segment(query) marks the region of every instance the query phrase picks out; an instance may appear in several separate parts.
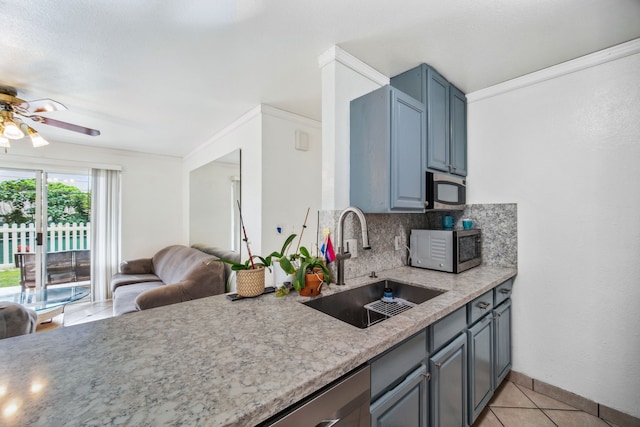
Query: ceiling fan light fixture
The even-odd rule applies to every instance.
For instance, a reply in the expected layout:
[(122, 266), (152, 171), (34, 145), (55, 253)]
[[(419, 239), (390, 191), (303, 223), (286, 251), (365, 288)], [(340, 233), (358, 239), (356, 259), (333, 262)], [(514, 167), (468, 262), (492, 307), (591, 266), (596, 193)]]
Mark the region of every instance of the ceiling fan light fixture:
[(20, 126), (21, 130), (30, 137), (33, 147), (35, 148), (44, 146), (49, 145), (49, 142), (44, 139), (37, 131), (26, 124), (21, 122)]
[(5, 138), (12, 139), (20, 139), (24, 137), (24, 133), (11, 119), (5, 118), (4, 123), (4, 129), (3, 134)]
[(29, 134), (33, 147), (36, 148), (44, 146), (49, 145), (49, 142), (46, 140), (41, 136), (40, 136), (38, 132), (34, 131), (34, 132)]

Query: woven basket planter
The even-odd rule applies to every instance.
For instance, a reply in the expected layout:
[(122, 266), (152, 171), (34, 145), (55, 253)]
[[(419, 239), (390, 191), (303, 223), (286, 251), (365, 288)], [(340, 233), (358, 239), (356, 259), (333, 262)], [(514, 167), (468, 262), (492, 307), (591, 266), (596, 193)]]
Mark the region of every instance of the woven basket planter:
[(240, 270), (236, 272), (237, 276), (236, 281), (237, 290), (236, 291), (239, 296), (246, 297), (252, 297), (263, 294), (265, 287), (265, 276), (264, 267), (260, 267), (256, 269)]

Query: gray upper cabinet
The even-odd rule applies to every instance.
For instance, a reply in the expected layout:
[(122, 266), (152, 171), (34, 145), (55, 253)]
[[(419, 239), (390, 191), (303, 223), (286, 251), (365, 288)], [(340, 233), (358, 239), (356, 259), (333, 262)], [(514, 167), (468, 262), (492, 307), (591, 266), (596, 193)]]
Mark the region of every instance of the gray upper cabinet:
[(432, 170), (446, 172), (462, 176), (467, 176), (467, 164), (466, 99), (465, 95), (427, 64), (422, 64), (391, 79), (391, 85), (399, 89), (418, 100), (423, 104), (426, 110), (427, 130), (427, 167)]
[(440, 75), (432, 69), (427, 67), (426, 77), (427, 79), (427, 94), (426, 98), (427, 112), (427, 121), (428, 136), (427, 143), (428, 147), (427, 168), (448, 172), (450, 162), (449, 158), (450, 132), (449, 121), (450, 123), (449, 104), (449, 83)]
[(450, 85), (450, 100), (449, 104), (450, 114), (450, 151), (449, 149), (450, 160), (449, 164), (451, 173), (463, 176), (467, 176), (467, 102), (465, 94), (455, 87)]
[(424, 144), (426, 123), (424, 105), (397, 89), (387, 85), (352, 101), (350, 111), (350, 203), (361, 208), (366, 213), (414, 212), (424, 212), (425, 186), (426, 148)]

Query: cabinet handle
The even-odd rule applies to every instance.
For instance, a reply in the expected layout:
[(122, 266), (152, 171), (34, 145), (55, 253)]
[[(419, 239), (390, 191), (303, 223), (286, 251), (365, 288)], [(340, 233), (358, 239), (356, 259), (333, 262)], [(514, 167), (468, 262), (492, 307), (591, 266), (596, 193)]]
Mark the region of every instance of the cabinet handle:
[(484, 310), (488, 308), (491, 304), (487, 302), (480, 302), (476, 305), (481, 309)]
[(438, 362), (439, 363), (435, 363), (435, 365), (438, 369), (439, 368), (443, 365), (442, 364)]
[(501, 313), (495, 312), (494, 313), (494, 317), (492, 318), (496, 319), (500, 317), (501, 317)]
[(324, 420), (317, 424), (316, 423), (316, 427), (329, 427), (333, 426), (342, 420), (340, 419), (336, 419), (332, 420)]
[[(430, 376), (431, 377), (429, 372), (427, 372), (421, 375), (428, 381), (430, 380)], [(439, 365), (438, 363), (437, 365)]]
[(508, 288), (503, 288), (502, 290), (501, 288), (499, 292), (503, 294), (508, 294), (510, 293), (510, 289)]

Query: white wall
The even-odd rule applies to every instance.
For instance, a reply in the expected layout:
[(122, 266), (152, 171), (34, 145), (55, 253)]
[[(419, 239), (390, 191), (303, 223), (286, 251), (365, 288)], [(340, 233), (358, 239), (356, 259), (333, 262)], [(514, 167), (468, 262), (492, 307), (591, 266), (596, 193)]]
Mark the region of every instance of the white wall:
[[(295, 229), (295, 233), (299, 234), (307, 207), (311, 208), (309, 227), (305, 233), (305, 244), (309, 245), (314, 241), (316, 215), (321, 203), (320, 191), (308, 192), (307, 188), (321, 189), (321, 127), (319, 122), (265, 105), (259, 105), (212, 138), (184, 159), (183, 167), (186, 226), (183, 231), (187, 236), (189, 228), (188, 219), (188, 176), (191, 171), (236, 149), (241, 148), (241, 185), (242, 211), (253, 254), (266, 255), (281, 248), (285, 238)], [(309, 134), (309, 150), (305, 152), (294, 149), (296, 129)], [(276, 225), (283, 225), (283, 234), (278, 236), (275, 231)], [(243, 260), (247, 256), (243, 243)]]
[[(262, 188), (263, 200), (262, 223), (262, 245), (264, 255), (280, 250), (287, 236), (293, 233), (298, 234), (292, 246), (297, 246), (306, 214), (309, 208), (309, 216), (301, 244), (311, 250), (316, 241), (317, 215), (321, 207), (322, 169), (322, 143), (321, 126), (319, 122), (269, 107), (263, 116), (263, 167)], [(308, 151), (295, 150), (296, 131), (307, 133), (309, 146)], [(283, 234), (277, 235), (276, 226), (283, 226)]]
[(182, 192), (181, 159), (176, 157), (158, 156), (120, 150), (105, 149), (53, 141), (47, 147), (34, 148), (26, 141), (13, 142), (7, 154), (0, 154), (0, 167), (20, 167), (49, 165), (53, 170), (62, 166), (84, 168), (99, 167), (104, 164), (122, 167), (122, 259), (128, 259), (151, 256), (159, 249), (168, 245), (184, 243), (182, 232), (183, 215), (180, 203)]
[(491, 203), (514, 202), (518, 203), (518, 275), (513, 295), (513, 369), (535, 378), (635, 416), (640, 417), (640, 365), (638, 358), (640, 335), (640, 182), (640, 53), (483, 99), (471, 93), (468, 111), (469, 163), (469, 203)]
[(389, 78), (381, 74), (369, 66), (336, 46), (323, 53), (319, 59), (322, 78), (322, 204), (323, 210), (342, 210), (350, 205), (350, 101), (389, 83)]
[[(252, 252), (260, 253), (260, 236), (262, 232), (261, 218), (260, 213), (262, 209), (262, 191), (260, 186), (262, 174), (262, 146), (261, 142), (262, 126), (261, 106), (257, 106), (222, 131), (213, 136), (210, 140), (184, 158), (183, 165), (184, 188), (183, 193), (184, 198), (183, 202), (185, 222), (184, 235), (188, 237), (189, 223), (189, 184), (188, 176), (191, 171), (201, 166), (226, 155), (237, 149), (241, 149), (241, 203), (245, 226), (249, 236)], [(243, 243), (243, 258), (246, 259), (246, 251)]]

